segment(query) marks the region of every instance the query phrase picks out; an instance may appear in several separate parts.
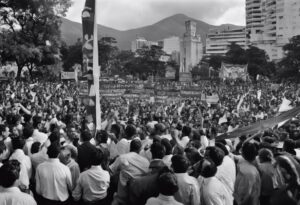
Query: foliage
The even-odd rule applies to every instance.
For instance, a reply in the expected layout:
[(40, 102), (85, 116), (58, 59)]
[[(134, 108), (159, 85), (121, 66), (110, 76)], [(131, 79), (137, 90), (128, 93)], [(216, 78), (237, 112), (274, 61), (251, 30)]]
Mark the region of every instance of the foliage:
[(75, 64), (79, 64), (81, 65), (83, 60), (82, 49), (82, 43), (79, 39), (74, 45), (68, 46), (64, 43), (62, 45), (60, 49), (60, 52), (62, 56), (63, 62), (63, 67), (65, 71), (73, 71), (72, 68)]
[(232, 43), (233, 44), (229, 45), (229, 49), (227, 53), (226, 52), (224, 60), (226, 63), (235, 64), (246, 64), (247, 62), (247, 60), (246, 51), (240, 46), (238, 44)]
[(215, 70), (219, 70), (221, 67), (222, 62), (224, 59), (224, 57), (219, 55), (213, 55), (213, 57), (212, 55), (208, 61), (209, 66), (213, 68)]
[[(58, 48), (60, 43), (60, 31), (61, 17), (65, 15), (68, 9), (71, 5), (71, 0), (28, 0), (24, 1), (8, 0), (0, 0), (0, 21), (5, 32), (1, 34), (2, 39), (10, 43), (2, 44), (1, 53), (1, 59), (2, 63), (9, 61), (15, 61), (18, 67), (18, 73), (17, 77), (19, 79), (22, 69), (26, 66), (31, 73), (33, 69), (43, 65), (49, 65), (55, 63), (58, 58), (59, 50)], [(6, 49), (6, 53), (2, 52)]]
[(279, 71), (279, 76), (282, 77), (299, 77), (300, 67), (300, 35), (291, 38), (289, 43), (284, 46), (283, 49), (286, 55), (285, 56), (279, 63), (280, 70)]
[(101, 67), (101, 72), (104, 73), (110, 74), (111, 70), (113, 70), (117, 63), (116, 58), (118, 54), (118, 48), (116, 45), (117, 42), (115, 38), (111, 37), (103, 37), (98, 41), (99, 57), (99, 64)]

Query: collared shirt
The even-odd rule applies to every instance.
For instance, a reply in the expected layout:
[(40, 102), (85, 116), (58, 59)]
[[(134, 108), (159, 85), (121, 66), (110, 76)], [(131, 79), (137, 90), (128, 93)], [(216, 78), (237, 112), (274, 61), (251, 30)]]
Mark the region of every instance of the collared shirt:
[(27, 194), (24, 193), (19, 190), (19, 188), (15, 187), (12, 187), (8, 188), (1, 188), (0, 200), (0, 204), (3, 205), (35, 205), (37, 204), (33, 197), (31, 195)]
[(170, 168), (171, 168), (172, 160), (171, 162), (171, 158), (174, 156), (171, 154), (169, 155), (165, 155), (162, 160), (166, 165), (167, 166)]
[(201, 201), (201, 205), (232, 205), (233, 203), (233, 198), (231, 194), (227, 191), (224, 184), (216, 177), (211, 177), (209, 178), (203, 178), (202, 182), (200, 185), (201, 194), (202, 198)]
[(44, 162), (49, 159), (47, 153), (47, 149), (48, 148), (44, 147), (37, 153), (35, 153), (30, 156), (30, 157), (32, 164), (33, 167), (36, 171), (36, 169), (38, 166), (40, 164)]
[(31, 155), (31, 147), (34, 142), (34, 139), (32, 137), (28, 137), (30, 138), (26, 139), (26, 142), (23, 149), (25, 154), (29, 156)]
[(35, 180), (36, 178), (36, 192), (43, 197), (50, 200), (65, 202), (69, 197), (69, 193), (67, 192), (72, 190), (72, 184), (71, 173), (68, 167), (58, 161), (60, 160), (56, 158), (54, 159), (50, 159), (45, 162), (44, 162), (37, 167)]
[(126, 154), (120, 155), (112, 165), (110, 165), (110, 169), (114, 175), (115, 174), (121, 170), (123, 171), (121, 175), (120, 176), (120, 182), (125, 185), (128, 181), (128, 177), (124, 175), (132, 176), (130, 177), (134, 178), (140, 176), (147, 173), (149, 170), (149, 165), (150, 165), (149, 161), (145, 158), (134, 152), (131, 152)]
[(178, 183), (178, 192), (176, 192), (174, 196), (176, 200), (186, 205), (199, 205), (200, 203), (200, 190), (198, 182), (196, 179), (196, 178), (190, 176), (186, 173), (175, 173)]
[(81, 197), (84, 201), (88, 202), (91, 202), (105, 198), (107, 195), (107, 190), (109, 186), (110, 182), (110, 176), (108, 172), (104, 170), (103, 170), (101, 166), (92, 166), (91, 168), (81, 173), (78, 180), (76, 187), (73, 191), (72, 194), (75, 200), (77, 201), (81, 199)]
[(14, 151), (10, 158), (10, 160), (16, 160), (20, 162), (21, 166), (19, 181), (28, 188), (29, 188), (29, 181), (31, 177), (32, 171), (32, 166), (30, 158), (24, 154), (24, 151), (20, 149), (18, 149)]
[(72, 180), (73, 189), (71, 190), (74, 190), (76, 186), (78, 178), (79, 178), (80, 173), (80, 169), (78, 164), (72, 159), (71, 159), (69, 163), (67, 165), (68, 168), (70, 169)]
[(217, 167), (217, 172), (215, 176), (225, 185), (225, 187), (231, 195), (233, 194), (235, 181), (236, 179), (236, 166), (234, 162), (229, 156), (225, 156), (221, 165)]
[(160, 194), (159, 195), (159, 196), (155, 198), (153, 197), (148, 199), (146, 205), (183, 205), (183, 204), (175, 200), (173, 196), (168, 196)]
[(116, 145), (117, 151), (117, 155), (121, 155), (124, 154), (129, 153), (130, 149), (130, 146), (131, 140), (128, 140), (124, 138), (122, 138)]
[(261, 182), (260, 175), (257, 169), (254, 165), (242, 158), (243, 159), (240, 159), (237, 165), (237, 175), (234, 189), (234, 193), (233, 195), (238, 205), (243, 204), (255, 205), (259, 204), (259, 199), (261, 186)]
[(47, 134), (41, 132), (40, 133), (38, 129), (34, 129), (34, 131), (32, 137), (35, 142), (37, 141), (41, 143), (42, 144), (46, 142), (48, 138)]

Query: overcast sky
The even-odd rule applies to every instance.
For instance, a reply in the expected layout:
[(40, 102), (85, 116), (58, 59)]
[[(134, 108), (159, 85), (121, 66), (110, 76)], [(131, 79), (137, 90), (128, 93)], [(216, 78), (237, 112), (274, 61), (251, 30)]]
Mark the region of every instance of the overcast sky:
[[(226, 23), (230, 23), (240, 25), (245, 25), (245, 0), (97, 0), (98, 8), (98, 23), (109, 27), (121, 30), (125, 30), (149, 25), (157, 22), (166, 17), (176, 14), (181, 13), (193, 18), (204, 21), (210, 24), (217, 25)], [(81, 22), (81, 12), (84, 6), (85, 0), (73, 0), (73, 4), (68, 13), (67, 18), (74, 21)]]

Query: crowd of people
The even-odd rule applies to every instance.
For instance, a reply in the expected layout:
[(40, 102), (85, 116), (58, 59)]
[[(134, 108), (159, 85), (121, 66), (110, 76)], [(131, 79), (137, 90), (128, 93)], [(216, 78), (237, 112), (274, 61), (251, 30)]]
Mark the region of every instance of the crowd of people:
[(196, 87), (207, 95), (217, 94), (220, 102), (213, 104), (208, 103), (199, 97), (175, 98), (164, 103), (141, 99), (129, 100), (122, 97), (118, 99), (101, 98), (101, 130), (95, 131), (95, 123), (86, 113), (84, 102), (80, 96), (79, 86), (73, 83), (38, 82), (34, 83), (18, 82), (0, 83), (0, 205), (70, 205), (74, 204), (91, 205), (132, 205), (172, 205), (180, 204), (189, 205), (284, 205), (300, 204), (300, 117), (296, 116), (272, 128), (264, 129), (252, 135), (241, 135), (237, 138), (217, 139), (220, 135), (278, 115), (283, 104), (287, 102), (286, 107), (299, 107), (300, 99), (298, 84), (291, 82), (285, 82), (274, 88), (265, 79), (255, 83), (226, 81), (200, 82), (191, 84), (171, 83), (156, 83), (156, 87), (175, 87), (180, 89), (189, 86)]

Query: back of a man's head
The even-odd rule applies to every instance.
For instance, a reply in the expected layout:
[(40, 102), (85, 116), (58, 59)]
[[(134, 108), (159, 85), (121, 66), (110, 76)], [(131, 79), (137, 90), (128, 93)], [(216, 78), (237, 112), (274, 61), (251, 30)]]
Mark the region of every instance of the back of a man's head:
[(139, 153), (142, 147), (141, 141), (138, 139), (133, 139), (130, 144), (130, 152), (134, 152)]
[(102, 163), (103, 155), (102, 151), (99, 149), (94, 149), (93, 152), (93, 154), (91, 158), (91, 165), (96, 166), (100, 165)]
[(5, 188), (9, 188), (13, 186), (15, 182), (19, 179), (20, 167), (20, 163), (16, 160), (11, 160), (7, 162), (0, 168), (0, 186), (4, 187)]
[(34, 131), (33, 127), (29, 124), (25, 126), (23, 130), (23, 135), (24, 139), (27, 139), (33, 135), (33, 131)]
[(12, 138), (12, 146), (13, 150), (19, 149), (23, 149), (23, 148), (25, 144), (25, 140), (21, 137), (16, 137)]
[(254, 161), (256, 157), (258, 154), (258, 149), (256, 145), (253, 143), (247, 142), (243, 144), (242, 149), (242, 155), (244, 159), (250, 162)]
[(188, 159), (182, 155), (175, 155), (171, 158), (172, 166), (172, 167), (175, 173), (186, 173), (187, 169), (188, 171), (189, 164)]
[(49, 146), (47, 151), (48, 157), (53, 159), (58, 157), (59, 153), (60, 155), (61, 147), (59, 141), (54, 141), (56, 142), (52, 142), (50, 146)]
[(165, 148), (161, 143), (155, 142), (157, 143), (153, 143), (150, 148), (151, 153), (152, 155), (152, 159), (161, 159), (165, 156), (166, 150), (165, 152)]
[(218, 147), (208, 147), (206, 148), (205, 157), (210, 159), (214, 162), (216, 166), (220, 166), (222, 164), (223, 160), (223, 159), (225, 155), (223, 151), (223, 150)]
[(42, 122), (42, 118), (41, 117), (36, 115), (37, 116), (35, 116), (31, 119), (33, 119), (33, 126), (36, 130), (37, 129), (39, 124)]
[(86, 130), (82, 132), (81, 135), (81, 139), (83, 142), (87, 142), (91, 140), (92, 138), (92, 136), (90, 132)]
[(158, 181), (159, 192), (164, 195), (167, 196), (173, 196), (178, 190), (178, 185), (176, 176), (173, 173), (169, 172), (165, 172), (167, 173), (163, 173), (159, 176)]
[(201, 164), (200, 167), (201, 171), (200, 172), (201, 176), (203, 176), (205, 178), (209, 178), (215, 176), (215, 175), (217, 172), (217, 167), (215, 163), (210, 159), (203, 159), (200, 164)]
[(125, 129), (125, 137), (128, 139), (132, 139), (132, 138), (136, 133), (136, 127), (133, 125), (128, 125)]

